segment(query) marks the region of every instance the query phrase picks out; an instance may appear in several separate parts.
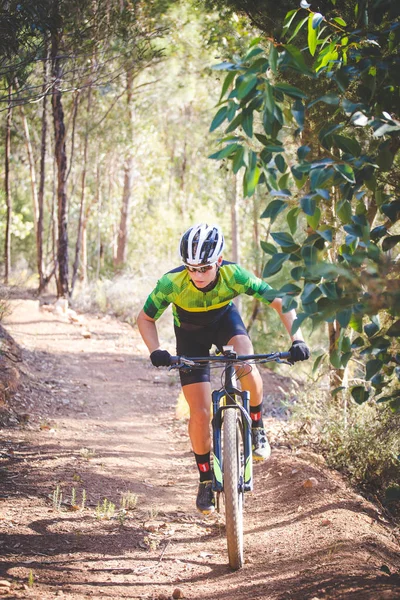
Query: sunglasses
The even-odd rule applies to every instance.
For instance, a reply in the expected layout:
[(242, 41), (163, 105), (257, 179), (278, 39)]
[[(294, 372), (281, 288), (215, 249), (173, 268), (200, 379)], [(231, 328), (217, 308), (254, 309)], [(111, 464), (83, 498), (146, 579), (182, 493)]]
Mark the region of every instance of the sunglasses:
[(190, 272), (194, 272), (205, 273), (210, 270), (212, 269), (215, 264), (215, 263), (212, 264), (198, 267), (188, 266), (190, 265), (185, 265), (185, 268)]

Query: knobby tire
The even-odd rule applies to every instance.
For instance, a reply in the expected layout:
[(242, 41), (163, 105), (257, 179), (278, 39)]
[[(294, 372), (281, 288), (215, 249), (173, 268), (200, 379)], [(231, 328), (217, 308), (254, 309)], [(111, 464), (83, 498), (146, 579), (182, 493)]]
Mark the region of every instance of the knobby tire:
[(242, 512), (243, 504), (243, 493), (239, 491), (239, 482), (241, 466), (240, 451), (240, 439), (239, 428), (237, 424), (237, 409), (229, 409), (224, 410), (223, 432), (223, 462), (226, 527), (227, 547), (230, 567), (235, 570), (240, 569), (243, 565), (243, 516)]

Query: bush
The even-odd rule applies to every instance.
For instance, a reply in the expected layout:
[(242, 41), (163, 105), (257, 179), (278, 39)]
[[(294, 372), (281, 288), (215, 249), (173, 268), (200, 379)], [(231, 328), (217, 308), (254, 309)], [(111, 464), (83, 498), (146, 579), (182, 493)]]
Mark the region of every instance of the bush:
[(377, 497), (393, 511), (400, 516), (400, 506), (396, 499), (387, 503), (386, 490), (392, 489), (400, 479), (400, 415), (392, 413), (387, 406), (377, 404), (371, 401), (359, 406), (352, 399), (340, 402), (323, 390), (308, 390), (299, 394), (296, 404), (292, 408), (292, 429), (291, 437), (296, 444), (308, 445), (324, 455), (328, 465), (345, 473), (353, 484), (360, 486), (364, 491)]

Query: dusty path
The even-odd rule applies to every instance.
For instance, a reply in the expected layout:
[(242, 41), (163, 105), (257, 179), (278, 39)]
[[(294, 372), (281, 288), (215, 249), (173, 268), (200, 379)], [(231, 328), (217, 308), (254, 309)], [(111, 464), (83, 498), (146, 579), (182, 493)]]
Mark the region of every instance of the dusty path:
[[(175, 410), (179, 389), (176, 375), (151, 368), (135, 331), (115, 320), (85, 317), (84, 324), (71, 323), (63, 317), (40, 310), (36, 301), (13, 301), (14, 311), (5, 326), (24, 349), (25, 367), (30, 373), (15, 399), (16, 422), (0, 431), (0, 580), (0, 593), (9, 598), (20, 598), (80, 600), (86, 598), (169, 599), (172, 595), (189, 599), (256, 600), (400, 599), (399, 552), (393, 528), (375, 507), (349, 489), (338, 475), (329, 471), (316, 458), (291, 452), (276, 436), (282, 424), (268, 419), (275, 436), (273, 459), (256, 467), (256, 491), (246, 501), (245, 532), (246, 566), (241, 572), (232, 573), (227, 566), (223, 520), (217, 516), (205, 519), (194, 510), (196, 476), (184, 420), (177, 420)], [(317, 480), (317, 486), (303, 487), (311, 476)], [(391, 575), (381, 572), (383, 564)]]

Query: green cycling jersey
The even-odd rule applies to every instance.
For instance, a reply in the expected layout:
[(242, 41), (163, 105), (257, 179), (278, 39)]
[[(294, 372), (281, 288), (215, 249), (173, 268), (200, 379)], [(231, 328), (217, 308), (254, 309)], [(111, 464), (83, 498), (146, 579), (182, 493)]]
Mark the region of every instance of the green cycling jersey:
[(144, 307), (145, 314), (151, 318), (157, 320), (168, 306), (172, 304), (175, 325), (179, 326), (183, 323), (204, 326), (212, 325), (220, 318), (235, 297), (241, 294), (251, 295), (269, 305), (273, 298), (267, 293), (273, 288), (264, 281), (235, 263), (223, 261), (219, 268), (216, 280), (212, 285), (203, 290), (196, 288), (184, 266), (172, 270), (162, 276), (154, 289), (147, 298)]

